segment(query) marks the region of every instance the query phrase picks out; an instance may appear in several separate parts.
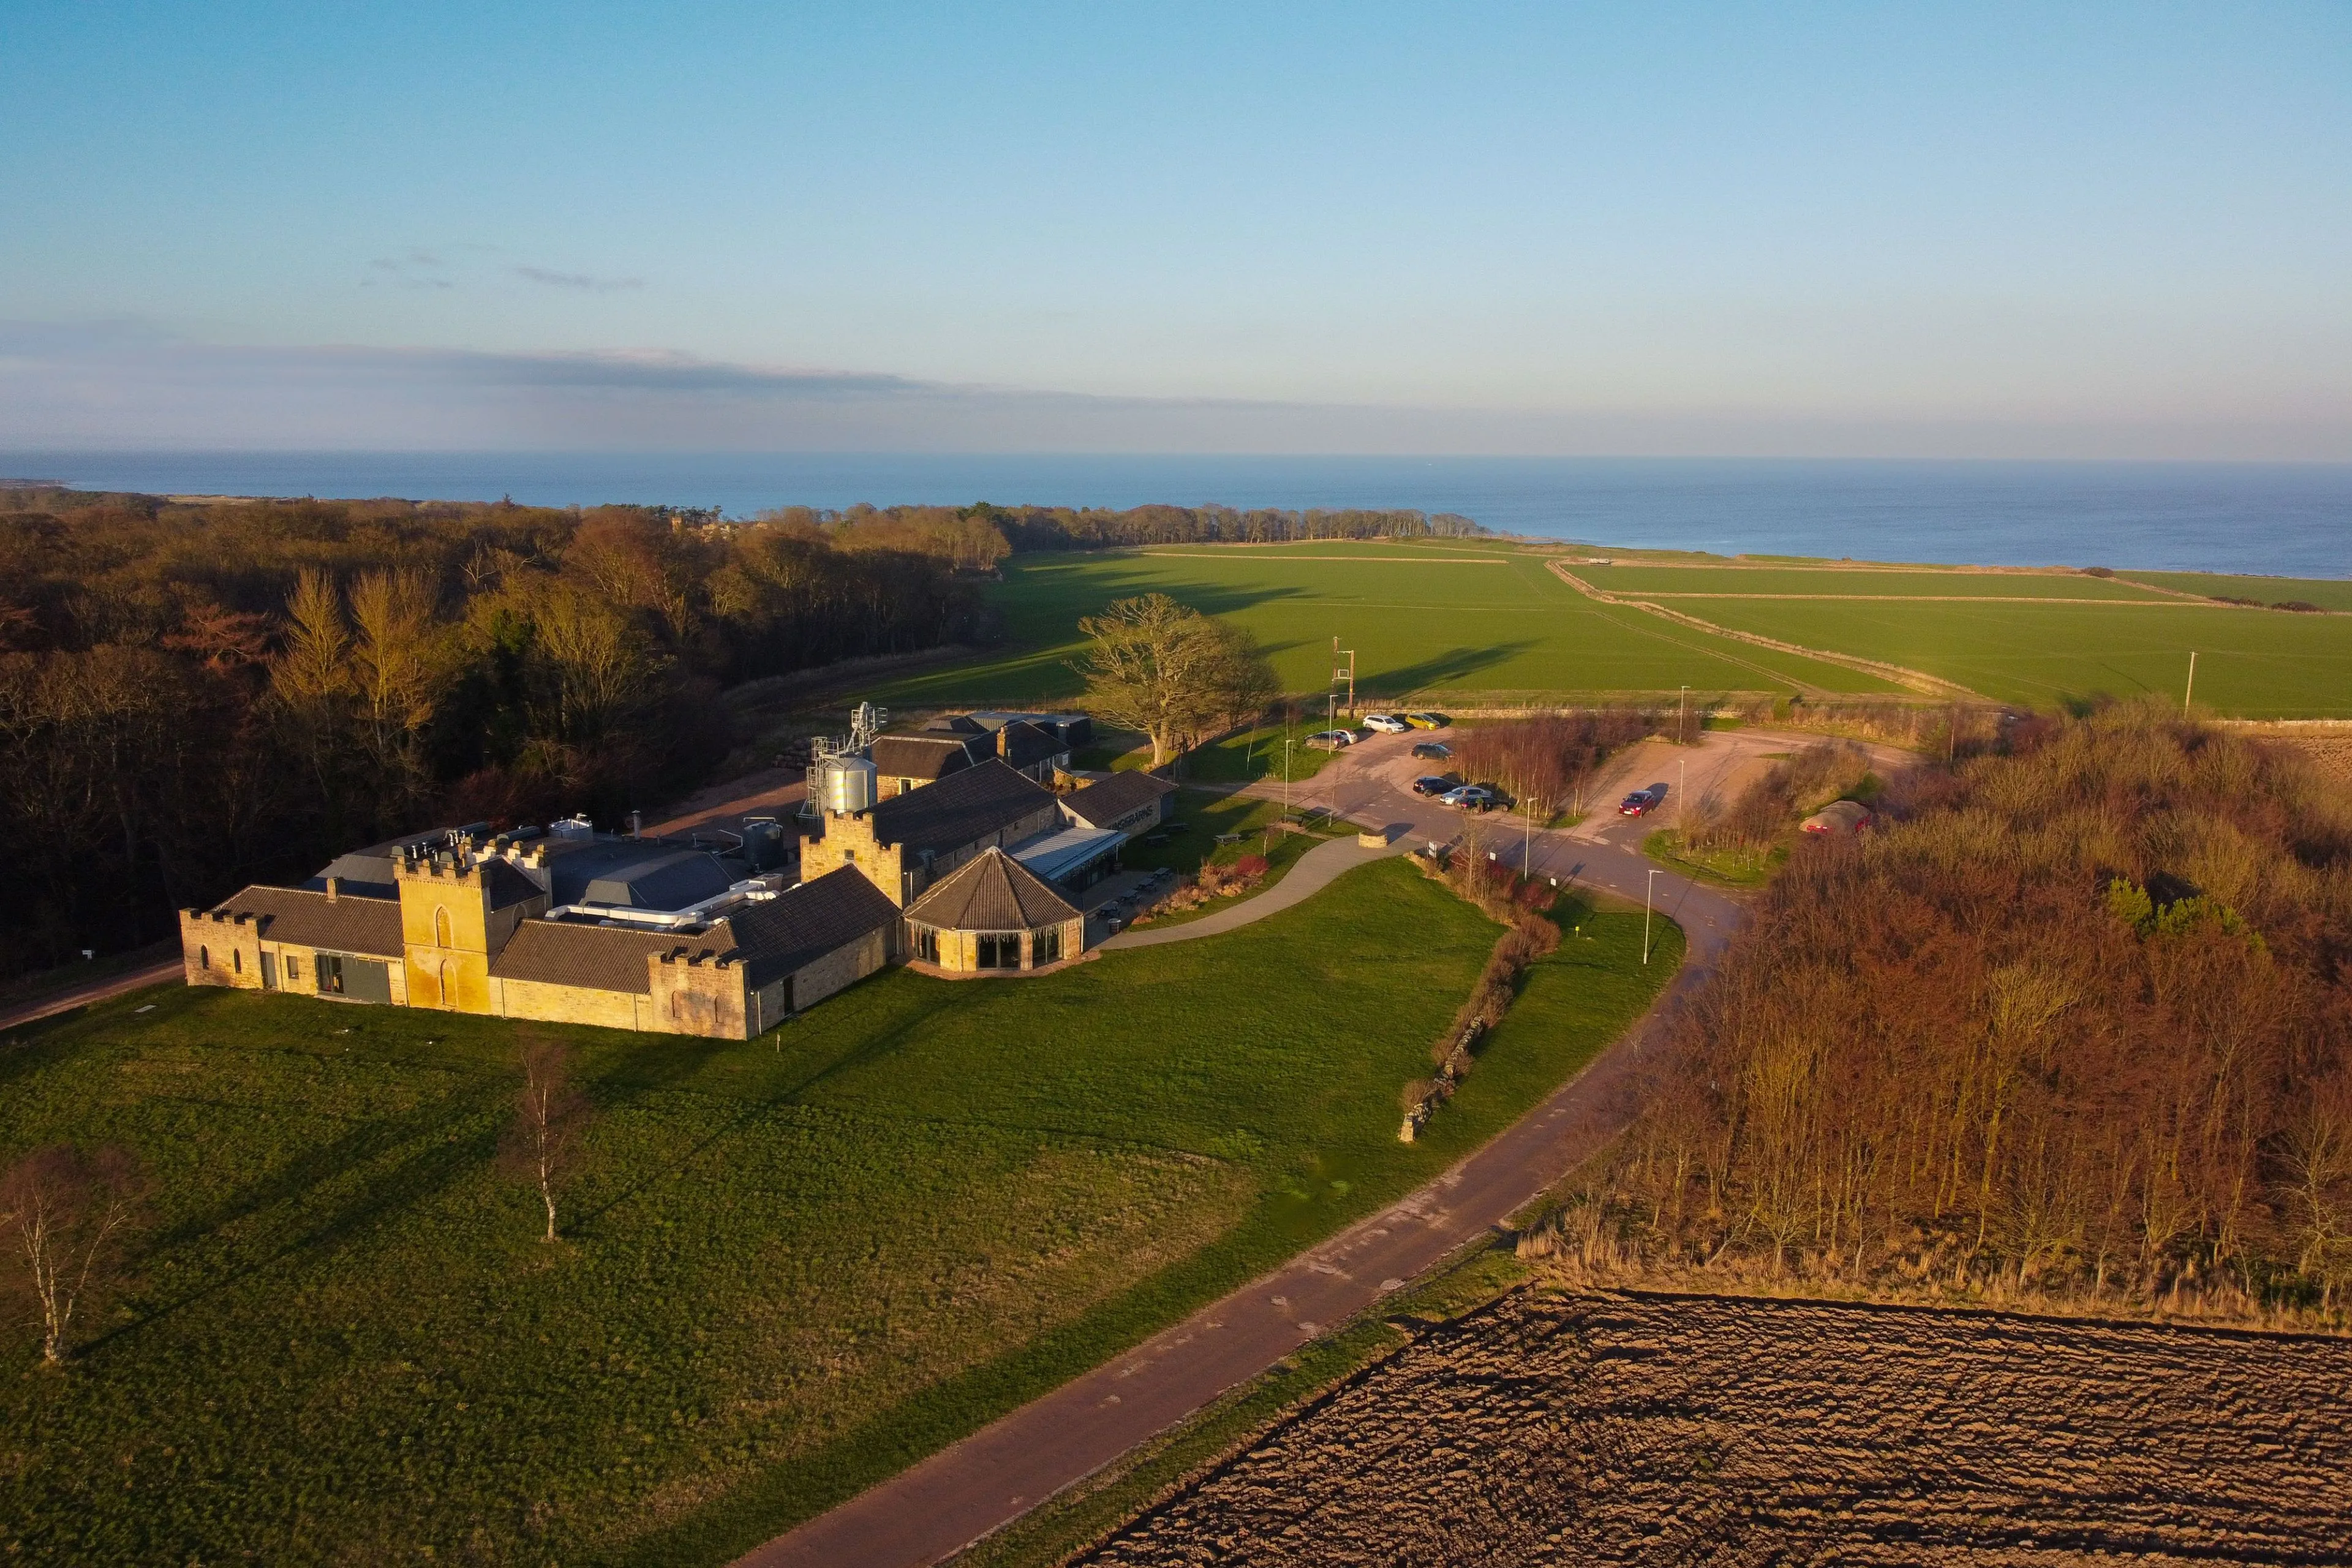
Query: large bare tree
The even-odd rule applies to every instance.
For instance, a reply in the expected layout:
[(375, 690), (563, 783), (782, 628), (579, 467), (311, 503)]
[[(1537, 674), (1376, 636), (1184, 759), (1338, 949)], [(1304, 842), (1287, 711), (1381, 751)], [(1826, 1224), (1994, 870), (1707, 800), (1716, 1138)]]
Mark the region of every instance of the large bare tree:
[(535, 1185), (543, 1202), (547, 1226), (541, 1240), (551, 1243), (557, 1238), (557, 1192), (576, 1168), (580, 1141), (590, 1117), (589, 1100), (571, 1081), (570, 1052), (561, 1043), (536, 1036), (527, 1036), (520, 1053), (524, 1079), (517, 1097), (515, 1115), (501, 1146), (500, 1163), (509, 1174)]
[(1080, 618), (1079, 630), (1093, 641), (1085, 657), (1071, 667), (1087, 680), (1087, 703), (1100, 718), (1146, 734), (1152, 742), (1155, 767), (1223, 729), (1259, 715), (1278, 692), (1276, 679), (1264, 653), (1245, 632), (1159, 593), (1115, 601), (1099, 615)]
[(79, 1310), (92, 1303), (113, 1280), (125, 1236), (138, 1222), (145, 1183), (136, 1159), (126, 1151), (110, 1145), (89, 1153), (62, 1142), (34, 1151), (0, 1175), (0, 1234), (8, 1237), (22, 1265), (18, 1279), (36, 1302), (43, 1323), (42, 1360), (49, 1365), (62, 1363), (70, 1350), (72, 1324)]

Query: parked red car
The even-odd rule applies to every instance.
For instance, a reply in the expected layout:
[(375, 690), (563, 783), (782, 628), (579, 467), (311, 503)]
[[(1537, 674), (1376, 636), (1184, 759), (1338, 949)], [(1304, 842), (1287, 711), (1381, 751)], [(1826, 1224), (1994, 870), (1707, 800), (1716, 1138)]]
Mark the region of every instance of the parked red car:
[(1655, 810), (1664, 798), (1667, 785), (1657, 784), (1630, 794), (1621, 803), (1619, 809), (1621, 816), (1639, 816)]

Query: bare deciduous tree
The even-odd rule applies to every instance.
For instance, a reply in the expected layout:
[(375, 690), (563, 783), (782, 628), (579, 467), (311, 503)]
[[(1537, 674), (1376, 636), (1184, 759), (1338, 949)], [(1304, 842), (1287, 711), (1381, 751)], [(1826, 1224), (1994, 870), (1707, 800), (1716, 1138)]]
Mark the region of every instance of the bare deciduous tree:
[(1277, 694), (1276, 682), (1265, 655), (1246, 633), (1158, 593), (1113, 602), (1101, 615), (1080, 618), (1079, 630), (1094, 641), (1086, 658), (1071, 667), (1087, 681), (1087, 702), (1102, 718), (1140, 731), (1152, 741), (1155, 767), (1228, 726), (1260, 714)]
[(38, 1307), (43, 1325), (43, 1362), (60, 1364), (69, 1352), (72, 1324), (79, 1310), (90, 1304), (113, 1279), (123, 1237), (138, 1222), (144, 1181), (136, 1159), (127, 1151), (111, 1145), (87, 1154), (72, 1144), (61, 1143), (34, 1151), (0, 1175), (0, 1232), (13, 1239), (24, 1267), (18, 1278)]
[(580, 1142), (591, 1115), (587, 1097), (571, 1083), (570, 1052), (562, 1044), (534, 1035), (524, 1038), (520, 1058), (525, 1079), (517, 1097), (515, 1116), (502, 1142), (499, 1163), (509, 1174), (535, 1185), (544, 1204), (547, 1226), (541, 1240), (551, 1243), (557, 1237), (557, 1192), (576, 1168)]

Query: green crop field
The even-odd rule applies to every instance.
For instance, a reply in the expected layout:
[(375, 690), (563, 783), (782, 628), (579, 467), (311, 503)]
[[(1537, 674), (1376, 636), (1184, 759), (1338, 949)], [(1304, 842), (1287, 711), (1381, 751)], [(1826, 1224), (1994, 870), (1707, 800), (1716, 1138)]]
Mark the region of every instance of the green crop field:
[(1685, 684), (1702, 691), (1816, 689), (1876, 693), (1897, 689), (1866, 674), (1664, 622), (1635, 608), (1597, 603), (1558, 580), (1534, 554), (1442, 542), (1422, 545), (1340, 544), (1169, 549), (1012, 557), (995, 594), (1013, 649), (1003, 656), (895, 681), (875, 697), (896, 705), (1065, 701), (1083, 686), (1067, 664), (1083, 651), (1076, 622), (1117, 598), (1158, 591), (1244, 626), (1270, 651), (1286, 690), (1319, 694), (1329, 685), (1332, 637), (1356, 650), (1359, 693), (1381, 700), (1437, 702), (1485, 693), (1672, 691)]
[(2333, 611), (2352, 612), (2352, 581), (2326, 579), (2321, 580), (2208, 574), (2132, 571), (2118, 575), (2188, 594), (2254, 599), (2264, 605), (2299, 601)]
[(2200, 703), (2227, 715), (2260, 718), (2352, 717), (2352, 617), (2200, 606), (2179, 600), (2142, 605), (1920, 603), (1705, 598), (1675, 601), (1675, 607), (1714, 624), (1926, 671), (1999, 700), (2043, 707), (2092, 696), (2182, 695), (2192, 649), (2199, 654), (2195, 696)]
[(1697, 567), (1573, 565), (1575, 574), (1607, 593), (1648, 596), (1944, 597), (2111, 600), (2161, 603), (2179, 602), (2130, 582), (2071, 574), (1917, 569), (1798, 569), (1777, 567), (1703, 566)]
[(1542, 1028), (1505, 1026), (1462, 1091), (1412, 1146), (1395, 1142), (1396, 1095), (1478, 970), (1496, 928), (1391, 859), (1258, 925), (1203, 942), (1115, 953), (1041, 980), (946, 984), (893, 971), (751, 1044), (548, 1028), (575, 1042), (598, 1112), (562, 1244), (538, 1244), (532, 1198), (495, 1173), (490, 1154), (513, 1089), (517, 1026), (493, 1020), (215, 991), (157, 990), (0, 1038), (0, 1155), (64, 1138), (131, 1145), (155, 1176), (154, 1209), (128, 1290), (90, 1325), (82, 1354), (61, 1374), (36, 1370), (33, 1330), (16, 1313), (1, 1328), (0, 1553), (25, 1562), (717, 1563), (1030, 1397), (1447, 1167), (1566, 1076), (1641, 1008), (1680, 955), (1641, 968), (1639, 915), (1577, 913), (1584, 932), (1542, 969)]

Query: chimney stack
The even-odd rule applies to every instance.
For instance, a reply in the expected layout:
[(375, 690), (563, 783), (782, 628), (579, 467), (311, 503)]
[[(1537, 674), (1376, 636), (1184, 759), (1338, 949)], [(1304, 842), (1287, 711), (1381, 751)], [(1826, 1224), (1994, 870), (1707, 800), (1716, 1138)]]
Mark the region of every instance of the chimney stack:
[(325, 879), (325, 894), (329, 902), (333, 903), (339, 900), (341, 878), (336, 876), (330, 876)]

